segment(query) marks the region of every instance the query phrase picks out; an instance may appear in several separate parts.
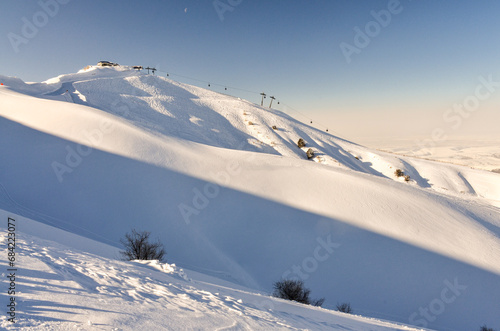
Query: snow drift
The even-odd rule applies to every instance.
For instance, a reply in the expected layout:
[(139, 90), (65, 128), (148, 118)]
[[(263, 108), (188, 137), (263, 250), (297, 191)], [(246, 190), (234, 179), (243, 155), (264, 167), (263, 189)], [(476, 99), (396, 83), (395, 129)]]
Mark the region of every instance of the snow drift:
[[(0, 208), (117, 247), (119, 238), (132, 228), (147, 229), (164, 242), (168, 260), (186, 268), (269, 293), (273, 282), (283, 277), (302, 278), (315, 296), (326, 298), (324, 308), (334, 308), (336, 303), (348, 301), (359, 314), (445, 330), (468, 330), (498, 323), (500, 287), (500, 174), (374, 151), (310, 127), (277, 110), (264, 109), (247, 101), (120, 67), (116, 68), (98, 68), (62, 76), (37, 84), (25, 84), (18, 80), (0, 76), (5, 85), (0, 90), (0, 125), (2, 136), (0, 147)], [(408, 184), (393, 174), (399, 168), (411, 177)], [(316, 156), (311, 162), (305, 157), (306, 148), (313, 148)], [(305, 139), (307, 146), (301, 149), (295, 145), (299, 138)]]

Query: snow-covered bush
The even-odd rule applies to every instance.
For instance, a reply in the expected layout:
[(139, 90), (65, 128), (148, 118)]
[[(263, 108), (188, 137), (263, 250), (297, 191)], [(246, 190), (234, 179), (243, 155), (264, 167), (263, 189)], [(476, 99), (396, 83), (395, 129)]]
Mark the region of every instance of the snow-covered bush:
[(312, 148), (309, 148), (306, 153), (308, 159), (310, 159), (314, 157), (314, 152)]
[(137, 232), (134, 228), (131, 232), (126, 234), (124, 239), (119, 240), (125, 246), (125, 250), (120, 252), (124, 259), (125, 260), (157, 260), (162, 261), (164, 256), (166, 253), (163, 247), (163, 244), (158, 241), (153, 243), (149, 242), (150, 232), (147, 231)]
[(289, 280), (285, 279), (274, 283), (274, 289), (273, 296), (280, 298), (316, 306), (321, 306), (324, 302), (324, 298), (315, 300), (310, 299), (310, 290), (305, 287), (303, 281), (297, 280)]

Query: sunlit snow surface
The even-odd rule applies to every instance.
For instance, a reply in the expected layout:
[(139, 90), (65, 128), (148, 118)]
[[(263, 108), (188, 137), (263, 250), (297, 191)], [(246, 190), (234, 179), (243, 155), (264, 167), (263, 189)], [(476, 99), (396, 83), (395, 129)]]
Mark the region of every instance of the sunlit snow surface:
[[(499, 324), (500, 296), (500, 174), (381, 152), (338, 138), (308, 126), (278, 111), (263, 108), (244, 100), (122, 68), (96, 68), (29, 85), (12, 78), (0, 76), (4, 86), (0, 87), (0, 209), (117, 247), (122, 236), (133, 228), (148, 230), (164, 242), (168, 261), (186, 270), (188, 282), (175, 271), (165, 273), (162, 266), (116, 261), (116, 256), (86, 256), (87, 247), (65, 242), (65, 250), (21, 234), (27, 258), (34, 262), (26, 271), (37, 279), (54, 279), (46, 269), (60, 263), (70, 275), (82, 273), (83, 284), (43, 289), (44, 281), (34, 281), (33, 291), (48, 299), (50, 308), (26, 311), (36, 324), (47, 317), (47, 326), (74, 321), (83, 328), (89, 322), (132, 329), (146, 317), (124, 306), (123, 301), (145, 313), (154, 327), (164, 322), (167, 328), (202, 329), (213, 323), (213, 329), (266, 329), (270, 327), (322, 329), (377, 329), (338, 322), (336, 314), (292, 304), (293, 312), (279, 313), (246, 305), (245, 297), (256, 297), (249, 292), (271, 293), (272, 283), (285, 275), (303, 279), (314, 297), (326, 297), (324, 308), (334, 309), (337, 303), (350, 302), (357, 314), (443, 330), (472, 330), (484, 324), (494, 327)], [(96, 310), (88, 309), (88, 315), (98, 314), (103, 322), (85, 317), (81, 309), (70, 318), (58, 308), (58, 300), (76, 300), (65, 297), (79, 285)], [(99, 277), (96, 265), (128, 270), (118, 281)], [(213, 285), (224, 279), (225, 292), (192, 282), (209, 276)], [(183, 296), (174, 301), (177, 292), (187, 296), (197, 308), (183, 308)], [(207, 290), (213, 298), (204, 301), (203, 295), (188, 294), (190, 285), (196, 293)], [(409, 183), (393, 174), (398, 168), (411, 177)], [(97, 308), (99, 300), (118, 300), (106, 308)], [(158, 274), (165, 278), (145, 280), (143, 271)], [(313, 148), (316, 157), (307, 161), (306, 149)], [(300, 150), (295, 144), (302, 137), (308, 145)], [(445, 290), (449, 284), (460, 284), (458, 291)], [(230, 318), (220, 312), (230, 305)], [(235, 302), (227, 305), (221, 292)], [(244, 285), (244, 297), (236, 295)], [(150, 303), (151, 310), (137, 307)], [(177, 308), (164, 309), (169, 302)], [(34, 307), (28, 296), (25, 304)]]
[[(366, 330), (416, 330), (405, 326), (359, 316), (353, 316), (275, 299), (248, 289), (193, 271), (185, 271), (173, 265), (156, 261), (138, 261), (124, 262), (116, 260), (117, 250), (113, 247), (89, 240), (4, 212), (0, 212), (0, 217), (14, 217), (20, 226), (27, 228), (29, 233), (36, 232), (36, 236), (18, 231), (19, 260), (16, 298), (18, 315), (15, 327), (4, 316), (0, 317), (1, 329), (46, 330), (204, 330), (266, 330), (270, 329), (285, 330), (333, 330), (337, 329)], [(59, 240), (61, 236), (91, 248), (94, 254), (51, 241)], [(2, 256), (0, 260), (6, 266), (7, 260)], [(53, 240), (40, 239), (46, 237)]]

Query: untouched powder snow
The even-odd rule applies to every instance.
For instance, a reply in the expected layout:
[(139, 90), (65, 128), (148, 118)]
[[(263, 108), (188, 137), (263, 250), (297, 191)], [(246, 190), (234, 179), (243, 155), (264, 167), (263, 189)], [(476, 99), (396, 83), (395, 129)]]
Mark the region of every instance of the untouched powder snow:
[[(495, 328), (500, 322), (500, 174), (375, 151), (314, 129), (281, 112), (260, 107), (247, 101), (123, 68), (94, 68), (76, 74), (62, 75), (43, 83), (25, 84), (16, 79), (1, 77), (5, 85), (0, 88), (0, 208), (34, 220), (117, 248), (124, 234), (134, 228), (150, 231), (166, 245), (167, 260), (202, 277), (225, 279), (233, 288), (245, 287), (247, 292), (271, 293), (273, 283), (283, 277), (302, 279), (315, 297), (325, 297), (325, 308), (334, 309), (337, 303), (350, 302), (357, 314), (442, 330), (471, 330), (485, 324)], [(319, 328), (291, 319), (283, 328)], [(411, 176), (409, 182), (394, 176), (396, 168)], [(160, 272), (161, 265), (134, 266)], [(307, 142), (306, 148), (297, 148), (296, 143), (300, 137)], [(315, 157), (308, 161), (304, 151), (314, 149)], [(70, 247), (69, 251), (86, 249), (54, 240)], [(265, 329), (267, 324), (256, 324), (248, 328)], [(245, 329), (244, 324), (237, 324), (233, 329)], [(125, 263), (107, 260), (106, 265)]]
[[(17, 231), (18, 275), (16, 286), (17, 320), (15, 326), (4, 316), (0, 317), (1, 329), (46, 330), (193, 330), (376, 330), (417, 330), (413, 328), (384, 321), (350, 315), (281, 300), (263, 295), (242, 287), (236, 287), (219, 279), (194, 272), (188, 272), (197, 278), (190, 279), (185, 272), (174, 265), (155, 261), (116, 261), (116, 248), (56, 229), (0, 210), (0, 219), (10, 217), (16, 220), (16, 224), (27, 232)], [(61, 238), (77, 242), (102, 254), (97, 255), (58, 243)], [(4, 254), (0, 259), (3, 266), (8, 263)], [(6, 227), (0, 226), (1, 232), (7, 232)]]

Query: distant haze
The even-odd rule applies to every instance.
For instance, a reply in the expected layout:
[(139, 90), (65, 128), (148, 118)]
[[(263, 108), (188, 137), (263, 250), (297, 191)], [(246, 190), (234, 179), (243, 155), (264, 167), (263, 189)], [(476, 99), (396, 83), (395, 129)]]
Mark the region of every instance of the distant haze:
[[(170, 78), (206, 87), (210, 81), (213, 90), (240, 96), (260, 104), (260, 91), (275, 96), (282, 103), (273, 105), (279, 109), (285, 104), (298, 110), (322, 126), (356, 140), (366, 141), (394, 137), (429, 136), (435, 128), (443, 128), (449, 136), (482, 135), (498, 137), (500, 87), (496, 86), (489, 96), (481, 99), (477, 110), (456, 129), (450, 129), (449, 124), (443, 121), (443, 114), (456, 103), (461, 103), (476, 92), (480, 77), (492, 77), (493, 82), (500, 82), (500, 25), (498, 18), (500, 5), (498, 1), (460, 2), (409, 1), (405, 0), (343, 1), (150, 1), (146, 2), (122, 1), (3, 1), (0, 5), (0, 48), (2, 52), (0, 74), (19, 77), (26, 81), (42, 81), (60, 74), (73, 72), (104, 59), (128, 65), (152, 66), (162, 70), (156, 74), (165, 75), (170, 72)], [(248, 94), (233, 87), (256, 92)]]

